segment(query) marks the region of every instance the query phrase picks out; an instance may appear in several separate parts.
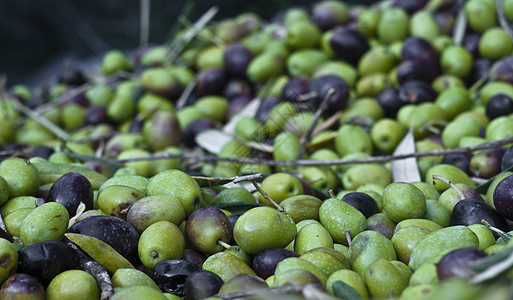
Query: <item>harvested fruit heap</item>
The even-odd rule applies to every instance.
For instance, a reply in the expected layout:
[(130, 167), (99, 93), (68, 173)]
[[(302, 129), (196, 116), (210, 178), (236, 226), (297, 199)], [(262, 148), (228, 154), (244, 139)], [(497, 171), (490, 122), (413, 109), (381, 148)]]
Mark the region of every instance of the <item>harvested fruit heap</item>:
[(250, 13), (214, 22), (215, 7), (191, 25), (187, 21), (168, 45), (143, 46), (130, 55), (117, 50), (106, 53), (99, 72), (86, 74), (69, 66), (59, 76), (59, 84), (32, 91), (20, 85), (0, 92), (0, 216), (0, 299), (155, 299), (236, 299), (250, 296), (259, 299), (351, 299), (374, 298), (427, 299), (511, 299), (513, 270), (513, 117), (513, 45), (509, 21), (513, 21), (513, 0), (426, 1), (395, 0), (368, 7), (351, 7), (339, 1), (323, 1), (306, 8), (290, 8), (268, 22)]

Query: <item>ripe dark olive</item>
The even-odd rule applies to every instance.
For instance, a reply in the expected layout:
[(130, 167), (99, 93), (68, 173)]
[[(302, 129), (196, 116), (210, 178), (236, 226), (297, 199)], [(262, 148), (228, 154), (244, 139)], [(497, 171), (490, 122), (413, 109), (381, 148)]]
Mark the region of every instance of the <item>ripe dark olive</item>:
[(379, 209), (378, 205), (374, 199), (370, 195), (360, 192), (352, 192), (347, 194), (342, 197), (342, 201), (346, 202), (360, 211), (367, 218), (377, 213), (379, 213)]
[(283, 100), (290, 101), (292, 102), (297, 101), (298, 97), (299, 96), (304, 94), (308, 92), (309, 86), (309, 80), (305, 77), (300, 76), (300, 77), (291, 78), (285, 85), (283, 88), (281, 96)]
[(226, 112), (226, 116), (229, 121), (233, 116), (237, 114), (245, 108), (253, 99), (251, 96), (247, 95), (241, 95), (231, 99), (228, 105), (227, 111)]
[(443, 280), (448, 279), (453, 277), (464, 278), (469, 278), (478, 273), (467, 265), (468, 263), (482, 258), (488, 256), (485, 252), (477, 249), (471, 248), (459, 248), (448, 253), (444, 255), (441, 259), (436, 265), (437, 272), (439, 280)]
[(145, 124), (144, 120), (138, 118), (134, 118), (130, 123), (128, 130), (128, 133), (141, 133), (143, 132), (144, 124)]
[(181, 259), (188, 261), (195, 264), (201, 269), (202, 266), (206, 258), (204, 255), (193, 249), (185, 249), (184, 251)]
[(71, 100), (67, 103), (72, 103), (77, 104), (81, 106), (87, 108), (90, 104), (88, 99), (85, 95), (85, 93), (81, 93), (71, 98)]
[(398, 66), (396, 75), (398, 83), (402, 85), (403, 84), (409, 81), (415, 80), (419, 80), (423, 81), (430, 82), (437, 77), (440, 73), (440, 67), (438, 63), (432, 59), (427, 58), (423, 59), (410, 60), (404, 61)]
[(52, 147), (47, 146), (43, 146), (39, 145), (41, 146), (35, 146), (31, 148), (30, 152), (30, 156), (33, 157), (40, 157), (46, 159), (48, 159), (55, 151), (56, 150)]
[(155, 282), (163, 292), (171, 293), (180, 297), (184, 297), (184, 285), (187, 278), (193, 273), (201, 269), (196, 264), (180, 259), (171, 259), (159, 262), (152, 270), (149, 275)]
[(404, 104), (403, 102), (399, 100), (399, 90), (394, 87), (387, 87), (380, 92), (376, 97), (376, 100), (380, 105), (383, 109), (387, 118), (393, 118), (395, 119), (397, 112)]
[(183, 133), (182, 140), (187, 147), (194, 147), (196, 144), (195, 139), (197, 135), (201, 132), (205, 130), (214, 128), (216, 127), (214, 122), (210, 119), (198, 119), (189, 123), (185, 128)]
[(218, 293), (220, 289), (224, 282), (218, 275), (210, 271), (206, 270), (202, 270), (194, 273), (189, 276), (186, 280), (184, 286), (184, 291), (185, 299), (190, 300), (197, 300), (207, 298), (213, 295)]
[(462, 45), (474, 58), (477, 58), (479, 55), (478, 45), (481, 38), (481, 35), (477, 33), (472, 32), (468, 32), (465, 36), (463, 40)]
[(509, 231), (509, 226), (507, 222), (494, 208), (483, 201), (477, 199), (469, 198), (458, 202), (453, 208), (451, 220), (453, 225), (463, 225), (467, 226), (473, 224), (482, 224), (481, 222), (483, 219), (490, 223), (491, 225), (504, 231)]
[(436, 99), (437, 95), (436, 91), (432, 88), (430, 84), (423, 81), (413, 80), (407, 82), (400, 87), (399, 92), (399, 100), (404, 103), (411, 104), (416, 104), (426, 102), (432, 102)]
[(136, 229), (128, 222), (120, 218), (112, 216), (105, 216), (91, 216), (81, 220), (76, 223), (69, 228), (67, 232), (82, 234), (97, 238), (108, 244), (135, 266), (139, 265), (140, 261), (138, 255), (138, 247), (139, 235)]
[(328, 102), (328, 106), (330, 111), (337, 111), (342, 109), (346, 107), (349, 97), (349, 86), (345, 80), (335, 75), (325, 75), (316, 78), (311, 81), (309, 87), (309, 91), (316, 93), (317, 96), (315, 98), (312, 102), (314, 108), (318, 108), (321, 103), (330, 89), (334, 89), (334, 93), (330, 98)]
[[(241, 215), (232, 214), (227, 216), (229, 221), (230, 221), (231, 227), (234, 228), (235, 224), (235, 223), (240, 216)], [(236, 243), (232, 233), (231, 241), (230, 239), (230, 245), (235, 245)]]
[(513, 220), (513, 175), (510, 175), (500, 181), (498, 185), (497, 185), (493, 194), (493, 198), (494, 206), (498, 213), (504, 217), (509, 220)]
[(232, 79), (231, 79), (225, 84), (222, 95), (231, 102), (233, 99), (242, 96), (248, 97), (248, 98), (252, 99), (253, 91), (253, 87), (247, 80), (234, 78)]
[(98, 105), (99, 106), (91, 106), (87, 108), (84, 121), (86, 126), (87, 125), (97, 125), (109, 122), (109, 118), (107, 114), (107, 110), (106, 107)]
[(62, 242), (52, 240), (40, 242), (24, 247), (18, 251), (18, 273), (25, 273), (35, 277), (45, 285), (48, 285), (55, 276), (67, 270), (78, 268), (78, 256), (74, 249)]
[(36, 278), (30, 275), (23, 273), (17, 273), (8, 278), (3, 284), (0, 290), (0, 299), (17, 299), (21, 300), (25, 299), (38, 300), (45, 300), (45, 293), (44, 288), (40, 281)]
[(366, 36), (358, 30), (346, 28), (347, 27), (337, 26), (333, 30), (330, 40), (330, 45), (335, 54), (339, 57), (349, 62), (349, 63), (356, 64), (364, 53), (366, 53), (370, 48), (370, 46)]
[(428, 0), (394, 0), (391, 6), (394, 7), (398, 7), (404, 9), (408, 14), (412, 14), (417, 11), (423, 8), (427, 4)]
[(331, 1), (323, 1), (325, 2), (320, 2), (314, 5), (311, 16), (312, 20), (317, 26), (320, 30), (325, 31), (333, 28), (336, 26), (346, 24), (349, 20), (348, 9), (337, 2)]
[(93, 209), (93, 192), (92, 185), (86, 177), (78, 173), (67, 173), (56, 180), (50, 189), (46, 199), (47, 202), (56, 202), (62, 204), (67, 210), (70, 217), (74, 216), (78, 207), (81, 202), (85, 204), (87, 210)]
[(505, 94), (500, 93), (491, 97), (488, 102), (486, 106), (486, 114), (490, 119), (494, 119), (498, 117), (508, 115), (513, 113), (513, 99)]
[(253, 268), (256, 274), (261, 278), (266, 279), (270, 276), (274, 274), (277, 264), (283, 260), (289, 257), (299, 257), (299, 254), (292, 251), (280, 248), (268, 248), (255, 255), (253, 259)]
[(403, 45), (401, 49), (401, 57), (402, 61), (414, 60), (430, 58), (437, 59), (438, 55), (436, 51), (432, 45), (426, 40), (418, 37), (409, 37), (403, 41)]
[(271, 98), (264, 99), (262, 102), (255, 115), (255, 119), (260, 122), (263, 123), (268, 119), (270, 112), (271, 111), (273, 107), (282, 102), (282, 99), (275, 97), (269, 97)]
[(235, 43), (227, 46), (223, 54), (223, 58), (224, 68), (227, 74), (234, 77), (241, 78), (246, 78), (246, 73), (247, 67), (253, 58), (253, 54), (248, 48), (243, 45), (238, 43)]
[(202, 71), (198, 76), (198, 80), (196, 88), (197, 93), (199, 96), (212, 95), (221, 95), (224, 87), (228, 79), (226, 73), (223, 69), (219, 68), (210, 68)]
[(472, 154), (467, 152), (465, 153), (453, 153), (444, 155), (441, 162), (443, 164), (447, 164), (452, 165), (457, 167), (466, 173), (470, 175), (470, 160), (472, 156)]
[(83, 73), (83, 72), (78, 69), (74, 68), (68, 68), (70, 67), (66, 68), (63, 68), (63, 69), (58, 79), (59, 83), (71, 86), (78, 86), (83, 84), (87, 82), (87, 80)]

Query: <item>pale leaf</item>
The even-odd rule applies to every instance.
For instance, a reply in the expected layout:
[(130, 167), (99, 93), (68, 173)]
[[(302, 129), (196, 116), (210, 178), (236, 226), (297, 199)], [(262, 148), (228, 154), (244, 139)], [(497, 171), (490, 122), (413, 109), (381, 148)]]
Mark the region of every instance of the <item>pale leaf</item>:
[(235, 132), (235, 128), (240, 119), (244, 117), (254, 117), (262, 101), (262, 98), (257, 97), (248, 103), (238, 114), (234, 115), (226, 125), (222, 129), (225, 133), (232, 134)]
[(202, 148), (211, 153), (215, 154), (219, 154), (221, 150), (224, 146), (226, 144), (232, 140), (232, 136), (220, 130), (214, 129), (210, 129), (201, 132), (196, 136), (195, 140), (198, 145)]
[[(393, 180), (395, 182), (417, 182), (421, 181), (421, 178), (416, 159), (415, 157), (405, 158), (406, 159), (393, 160), (391, 163), (391, 168)], [(415, 143), (413, 131), (411, 127), (410, 129), (403, 139), (399, 144), (395, 150), (393, 154), (396, 155), (409, 154), (415, 152)]]

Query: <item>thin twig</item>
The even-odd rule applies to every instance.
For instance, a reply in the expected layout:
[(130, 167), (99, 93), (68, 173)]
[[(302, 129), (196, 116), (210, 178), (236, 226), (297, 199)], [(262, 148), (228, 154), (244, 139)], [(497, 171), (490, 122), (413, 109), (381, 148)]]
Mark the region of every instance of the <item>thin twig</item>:
[(91, 274), (96, 280), (101, 291), (101, 300), (107, 300), (111, 298), (114, 293), (112, 282), (110, 278), (107, 270), (103, 266), (87, 255), (73, 243), (68, 240), (67, 244), (74, 249), (77, 254), (79, 258), (79, 264), (82, 269), (87, 272)]
[(225, 161), (235, 163), (264, 165), (271, 166), (293, 167), (300, 166), (322, 166), (339, 165), (361, 163), (376, 163), (414, 157), (436, 156), (449, 154), (470, 152), (487, 149), (497, 148), (513, 142), (513, 137), (509, 137), (498, 141), (486, 142), (481, 144), (464, 147), (437, 149), (397, 155), (387, 155), (350, 159), (318, 160), (311, 160), (305, 159), (290, 161), (285, 161), (266, 159), (262, 159), (246, 157), (238, 158), (222, 157), (207, 155), (198, 155), (190, 153), (181, 153), (177, 154), (169, 153), (124, 159), (115, 160), (116, 162), (121, 163), (161, 159), (177, 158), (180, 159), (191, 159), (203, 162), (210, 162)]
[(261, 195), (277, 208), (278, 211), (283, 212), (284, 212), (284, 209), (277, 203), (259, 186), (257, 182), (253, 180), (254, 181), (251, 181), (253, 185)]
[(57, 136), (60, 140), (65, 141), (70, 140), (70, 135), (65, 131), (50, 121), (39, 113), (30, 109), (21, 103), (20, 102), (16, 102), (15, 106), (17, 110), (21, 111), (21, 112), (37, 122), (49, 130)]
[(312, 124), (311, 124), (302, 140), (298, 154), (296, 159), (301, 159), (306, 149), (306, 147), (312, 136), (312, 134), (317, 124), (317, 123), (325, 109), (326, 108), (329, 101), (335, 92), (334, 88), (330, 88), (327, 92), (319, 107), (315, 113), (314, 116)]
[(313, 285), (313, 286), (317, 287), (320, 285), (310, 284), (303, 285), (291, 284), (293, 285), (288, 285), (264, 289), (246, 290), (236, 292), (221, 294), (217, 294), (211, 297), (220, 299), (227, 300), (250, 297), (251, 296), (258, 296), (258, 294), (262, 292), (266, 292), (274, 294), (278, 294), (301, 293), (305, 287)]
[(338, 111), (316, 127), (312, 134), (314, 137), (321, 132), (329, 128), (342, 116), (343, 112), (344, 111)]
[(177, 111), (181, 109), (187, 104), (187, 99), (188, 101), (189, 97), (194, 90), (195, 86), (196, 87), (198, 80), (198, 78), (194, 77), (188, 84), (177, 101), (176, 108), (175, 107), (176, 111)]
[(140, 0), (140, 46), (145, 46), (149, 43), (150, 21), (151, 1), (149, 0)]
[(216, 14), (218, 12), (218, 8), (215, 6), (211, 8), (207, 12), (200, 17), (197, 22), (193, 25), (191, 29), (186, 32), (182, 39), (177, 40), (170, 48), (169, 55), (169, 61), (172, 63), (178, 56), (182, 52), (185, 47), (204, 27)]
[(264, 176), (263, 175), (262, 173), (256, 173), (254, 174), (247, 175), (241, 176), (235, 176), (232, 181), (233, 183), (237, 183), (245, 181), (252, 181), (260, 179)]
[(499, 23), (501, 27), (509, 36), (513, 41), (513, 32), (504, 15), (504, 11), (502, 1), (500, 0), (495, 0), (497, 12)]

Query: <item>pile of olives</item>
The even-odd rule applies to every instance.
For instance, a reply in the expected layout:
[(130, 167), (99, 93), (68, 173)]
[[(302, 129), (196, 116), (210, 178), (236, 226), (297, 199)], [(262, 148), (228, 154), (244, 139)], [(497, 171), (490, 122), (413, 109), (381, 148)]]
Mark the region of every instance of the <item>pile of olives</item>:
[[(393, 0), (367, 7), (351, 6), (336, 0), (322, 0), (309, 6), (288, 8), (267, 21), (251, 13), (211, 22), (206, 26), (179, 29), (169, 44), (143, 46), (128, 54), (115, 49), (106, 53), (97, 73), (87, 74), (71, 66), (56, 76), (56, 83), (33, 90), (17, 85), (0, 93), (0, 299), (228, 299), (250, 297), (269, 299), (281, 293), (294, 299), (310, 299), (312, 290), (325, 298), (468, 299), (512, 299), (513, 146), (504, 142), (484, 150), (471, 151), (473, 146), (513, 137), (513, 42), (506, 24), (513, 21), (513, 0), (473, 0), (463, 1)], [(415, 151), (434, 151), (433, 155), (421, 156), (406, 167), (419, 172), (421, 180), (393, 181), (399, 171), (390, 161), (320, 165), (313, 162), (391, 155), (405, 137), (414, 139)], [(459, 147), (461, 151), (440, 155), (436, 151)], [(249, 173), (251, 182), (234, 182)], [(268, 161), (289, 161), (286, 167)], [(496, 264), (510, 262), (498, 272)]]

